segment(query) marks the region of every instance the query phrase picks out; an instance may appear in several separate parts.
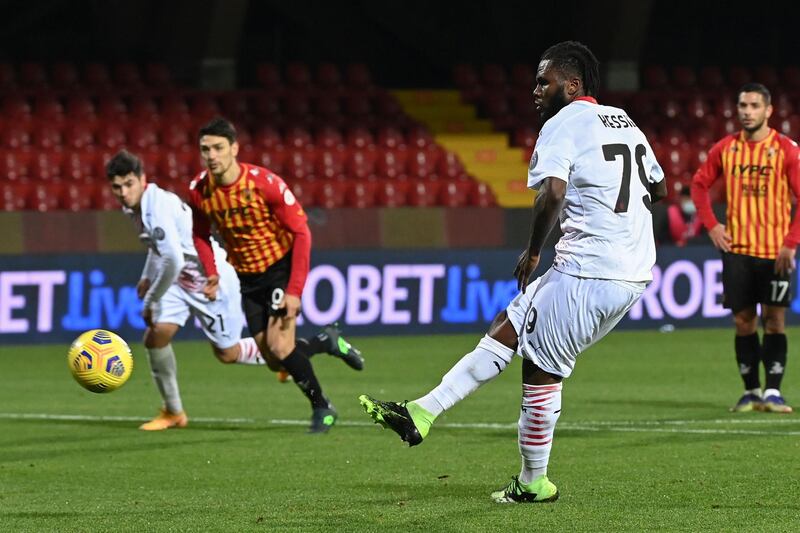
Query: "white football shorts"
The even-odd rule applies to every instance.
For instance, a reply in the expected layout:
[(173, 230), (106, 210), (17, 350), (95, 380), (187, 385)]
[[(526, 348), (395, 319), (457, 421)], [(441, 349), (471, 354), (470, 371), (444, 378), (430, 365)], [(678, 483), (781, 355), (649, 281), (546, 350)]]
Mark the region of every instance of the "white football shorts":
[(218, 348), (225, 349), (237, 344), (241, 337), (244, 322), (238, 278), (232, 268), (225, 268), (226, 264), (219, 267), (220, 280), (216, 300), (210, 301), (200, 292), (189, 291), (174, 283), (167, 291), (155, 307), (153, 322), (173, 323), (183, 327), (191, 314), (197, 317), (207, 338)]
[(646, 283), (575, 277), (550, 268), (544, 275), (530, 283), (507, 307), (507, 314), (519, 337), (519, 353), (544, 371), (567, 378), (572, 372), (578, 355), (609, 333), (639, 298), (646, 287)]

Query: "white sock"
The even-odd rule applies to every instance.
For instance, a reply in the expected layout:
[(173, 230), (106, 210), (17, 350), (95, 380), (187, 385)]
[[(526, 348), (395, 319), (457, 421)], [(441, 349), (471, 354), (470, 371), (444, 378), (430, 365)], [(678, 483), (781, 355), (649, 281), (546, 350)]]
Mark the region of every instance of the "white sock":
[(239, 345), (240, 352), (236, 362), (237, 364), (256, 365), (264, 365), (266, 363), (260, 352), (258, 345), (253, 337), (240, 338), (238, 345)]
[(507, 366), (513, 358), (514, 350), (486, 335), (481, 340), (473, 351), (462, 357), (442, 379), (440, 384), (426, 395), (413, 401), (435, 416), (440, 414), (468, 396), (480, 386), (498, 376)]
[(171, 344), (161, 348), (151, 348), (147, 349), (151, 370), (151, 374), (164, 401), (164, 405), (167, 411), (174, 414), (182, 412), (183, 408), (177, 381), (177, 367), (175, 355)]
[[(763, 398), (767, 398), (771, 396), (776, 396), (780, 397), (781, 395), (780, 391), (778, 389), (774, 389), (770, 388), (772, 389), (767, 389), (764, 391)], [(759, 392), (760, 394), (760, 389)]]
[(518, 440), (522, 463), (519, 479), (521, 483), (528, 484), (541, 475), (546, 475), (548, 462), (552, 444), (554, 429), (561, 412), (561, 395), (562, 383), (546, 385), (533, 385), (523, 384), (523, 396), (518, 427)]
[[(761, 398), (762, 396), (762, 391), (760, 387), (758, 388), (753, 389), (749, 390), (746, 390), (745, 393), (753, 394)], [(764, 393), (763, 397), (766, 397), (768, 392), (775, 389), (769, 389)]]

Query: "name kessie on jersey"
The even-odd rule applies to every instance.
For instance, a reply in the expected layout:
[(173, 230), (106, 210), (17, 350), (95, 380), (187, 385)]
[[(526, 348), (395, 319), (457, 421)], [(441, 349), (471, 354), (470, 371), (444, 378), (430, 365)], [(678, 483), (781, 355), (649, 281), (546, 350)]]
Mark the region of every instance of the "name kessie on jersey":
[(626, 114), (617, 115), (601, 114), (597, 114), (597, 116), (600, 120), (603, 126), (607, 128), (639, 128)]

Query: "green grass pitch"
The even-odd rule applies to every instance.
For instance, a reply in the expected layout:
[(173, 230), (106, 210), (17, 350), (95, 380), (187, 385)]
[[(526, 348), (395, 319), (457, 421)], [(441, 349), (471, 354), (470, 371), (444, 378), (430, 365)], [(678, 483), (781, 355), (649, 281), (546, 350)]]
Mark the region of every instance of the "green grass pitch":
[[(156, 413), (159, 403), (141, 344), (132, 345), (137, 364), (130, 382), (117, 392), (100, 396), (85, 391), (72, 381), (66, 366), (65, 345), (0, 347), (0, 531), (522, 531), (800, 531), (800, 416), (727, 412), (742, 390), (732, 352), (734, 334), (728, 329), (657, 332), (615, 332), (582, 355), (563, 392), (563, 412), (557, 427), (549, 474), (562, 493), (554, 505), (494, 505), (487, 496), (519, 471), (516, 431), (520, 389), (520, 360), (516, 360), (503, 375), (441, 417), (422, 446), (408, 449), (393, 432), (378, 429), (362, 412), (356, 397), (364, 392), (382, 399), (413, 399), (428, 391), (460, 356), (473, 348), (480, 335), (354, 338), (368, 361), (360, 374), (324, 354), (313, 359), (318, 375), (340, 414), (340, 423), (326, 436), (305, 435), (309, 408), (294, 384), (279, 384), (266, 368), (218, 364), (205, 343), (177, 342), (179, 377), (190, 427), (151, 434), (136, 430), (139, 423)], [(788, 401), (800, 406), (800, 328), (789, 331), (790, 356), (783, 390)]]

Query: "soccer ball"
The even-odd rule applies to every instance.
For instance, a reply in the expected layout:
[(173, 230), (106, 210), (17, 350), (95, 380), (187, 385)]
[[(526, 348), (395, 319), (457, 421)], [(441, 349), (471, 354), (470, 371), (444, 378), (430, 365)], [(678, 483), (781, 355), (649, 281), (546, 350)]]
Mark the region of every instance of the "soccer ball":
[(130, 377), (133, 367), (133, 359), (130, 348), (124, 340), (113, 332), (100, 329), (94, 329), (81, 334), (70, 346), (67, 356), (67, 363), (74, 378), (81, 386), (92, 392), (103, 393), (114, 391), (123, 385)]

